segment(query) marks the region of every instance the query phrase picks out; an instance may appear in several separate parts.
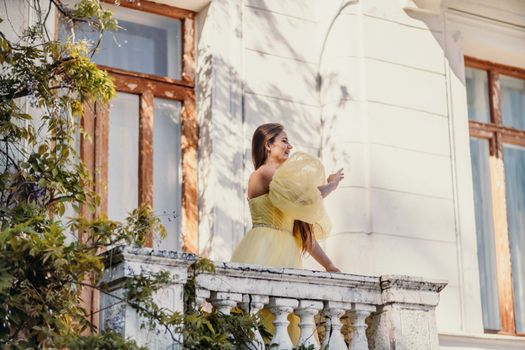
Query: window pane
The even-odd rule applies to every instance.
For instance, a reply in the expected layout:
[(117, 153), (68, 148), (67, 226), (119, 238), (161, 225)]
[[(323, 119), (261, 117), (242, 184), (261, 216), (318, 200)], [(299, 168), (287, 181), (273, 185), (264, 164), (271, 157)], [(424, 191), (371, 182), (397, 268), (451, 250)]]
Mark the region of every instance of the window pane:
[(180, 151), (180, 118), (181, 102), (162, 99), (155, 99), (154, 106), (154, 140), (153, 144), (154, 164), (154, 208), (155, 212), (160, 218), (167, 231), (167, 237), (163, 240), (155, 239), (155, 248), (174, 250), (179, 248), (179, 237), (181, 218), (181, 200)]
[(506, 188), (506, 193), (509, 239), (511, 254), (512, 275), (514, 294), (516, 328), (517, 332), (525, 332), (525, 148), (521, 148), (510, 146), (504, 146), (504, 157)]
[(488, 90), (488, 79), (487, 72), (482, 70), (467, 67), (465, 69), (467, 93), (468, 113), (469, 119), (472, 120), (482, 122), (490, 122), (490, 110)]
[(116, 97), (111, 101), (109, 117), (108, 184), (108, 218), (115, 220), (121, 220), (125, 218), (129, 212), (138, 206), (138, 149), (139, 127), (139, 96), (137, 95), (122, 93), (118, 93)]
[(478, 262), (480, 277), (481, 296), (484, 328), (492, 330), (500, 330), (500, 316), (498, 298), (498, 292), (494, 236), (493, 225), (492, 206), (491, 189), (489, 167), (489, 145), (487, 140), (476, 139), (472, 138), (470, 142), (473, 182), (477, 239)]
[[(118, 21), (118, 25), (123, 28), (113, 32), (106, 32), (97, 53), (94, 57), (95, 62), (99, 64), (136, 72), (172, 77), (179, 80), (181, 76), (182, 41), (181, 36), (181, 21), (140, 11), (108, 5), (106, 6), (113, 11), (115, 17)], [(89, 39), (95, 43), (98, 39), (98, 32), (87, 30), (83, 31), (79, 29), (76, 35)]]
[(502, 108), (503, 124), (506, 126), (525, 130), (525, 80), (515, 78), (501, 75), (500, 78), (501, 98)]

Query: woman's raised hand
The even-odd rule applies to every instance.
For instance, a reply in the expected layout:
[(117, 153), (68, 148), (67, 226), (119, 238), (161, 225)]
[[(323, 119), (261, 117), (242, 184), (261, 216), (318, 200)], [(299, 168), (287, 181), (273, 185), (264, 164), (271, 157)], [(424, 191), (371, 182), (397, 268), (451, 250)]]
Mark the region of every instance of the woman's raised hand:
[(332, 184), (334, 190), (338, 185), (340, 181), (344, 179), (344, 176), (343, 167), (336, 172), (328, 176), (327, 181), (327, 183)]

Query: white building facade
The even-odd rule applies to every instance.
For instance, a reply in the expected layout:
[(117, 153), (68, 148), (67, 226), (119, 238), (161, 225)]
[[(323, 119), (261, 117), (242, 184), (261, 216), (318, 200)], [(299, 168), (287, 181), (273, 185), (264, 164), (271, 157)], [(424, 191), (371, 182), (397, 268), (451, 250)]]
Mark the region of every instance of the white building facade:
[[(152, 201), (167, 221), (169, 236), (165, 242), (154, 240), (153, 247), (175, 250), (190, 246), (194, 252), (225, 262), (251, 225), (246, 197), (247, 178), (253, 169), (250, 152), (251, 134), (260, 123), (277, 122), (284, 124), (293, 147), (319, 156), (329, 172), (344, 167), (346, 178), (326, 202), (334, 229), (322, 246), (343, 272), (364, 275), (410, 275), (448, 282), (436, 311), (440, 349), (525, 349), (525, 142), (525, 0), (161, 0), (132, 2), (129, 7), (108, 5), (123, 23), (130, 23), (128, 42), (137, 42), (136, 52), (143, 65), (134, 66), (134, 60), (99, 61), (102, 65), (158, 77), (147, 81), (180, 86), (185, 90), (163, 90), (163, 99), (152, 93), (146, 100), (156, 119), (166, 115), (165, 122), (153, 127), (153, 173), (142, 172), (140, 115), (144, 115), (144, 94), (128, 83), (118, 87), (119, 93), (105, 115), (109, 118), (104, 212), (117, 219), (138, 202)], [(182, 24), (165, 23), (138, 13), (156, 7), (155, 2), (169, 7)], [(195, 184), (193, 225), (186, 216), (170, 215), (190, 207), (181, 196), (189, 176)], [(193, 160), (188, 154), (188, 131), (180, 128), (192, 102), (196, 129)], [(30, 21), (30, 10), (17, 1), (10, 0), (14, 23)], [(144, 195), (142, 176), (151, 177), (151, 191)], [(184, 64), (186, 55), (194, 56), (194, 68)], [(305, 264), (312, 269), (321, 269), (311, 258)], [(184, 237), (187, 227), (196, 229), (192, 237)], [(151, 59), (140, 56), (147, 50), (154, 54)], [(184, 48), (193, 41), (193, 55)], [(166, 46), (147, 45), (165, 40)], [(189, 161), (195, 172), (184, 170)], [(194, 31), (184, 27), (192, 20)], [(137, 120), (121, 119), (134, 114)], [(165, 61), (154, 58), (165, 54)], [(167, 173), (171, 182), (164, 183)]]
[[(199, 248), (217, 260), (227, 260), (236, 244), (250, 225), (246, 199), (246, 183), (252, 168), (250, 157), (250, 138), (255, 127), (263, 122), (278, 121), (284, 124), (295, 147), (321, 156), (329, 171), (344, 167), (347, 177), (336, 192), (326, 200), (333, 223), (333, 232), (323, 245), (342, 271), (368, 275), (391, 273), (422, 276), (449, 281), (436, 310), (441, 349), (517, 349), (525, 346), (518, 320), (524, 318), (523, 311), (502, 296), (501, 272), (513, 267), (496, 267), (503, 254), (476, 232), (476, 209), (474, 195), (480, 174), (472, 173), (469, 120), (475, 120), (475, 108), (490, 112), (489, 104), (480, 107), (479, 87), (488, 89), (488, 82), (476, 84), (467, 92), (470, 76), (484, 71), (473, 66), (471, 58), (515, 68), (522, 73), (517, 88), (521, 94), (518, 113), (524, 119), (525, 5), (524, 1), (403, 1), (393, 0), (331, 1), (282, 1), (246, 0), (242, 1), (214, 1), (198, 14), (198, 63), (211, 56), (212, 75), (198, 78), (212, 84), (205, 96), (212, 101), (199, 111), (199, 126), (211, 129), (208, 138), (200, 140), (199, 148), (214, 149), (211, 153), (199, 158), (199, 191), (201, 198), (199, 229)], [(501, 307), (514, 309), (515, 325), (504, 331), (499, 319)], [(524, 290), (514, 281), (513, 300), (525, 300)], [(519, 237), (506, 244), (525, 250), (523, 238)], [(514, 279), (525, 279), (522, 268), (514, 267)], [(511, 258), (514, 265), (524, 264), (518, 252)], [(504, 228), (489, 229), (492, 234), (509, 235)], [(478, 252), (479, 244), (488, 244), (488, 253)], [(494, 169), (486, 167), (484, 175), (495, 177)], [(509, 209), (509, 216), (524, 215)], [(487, 153), (486, 163), (496, 160)], [(319, 268), (312, 260), (308, 267)], [(507, 94), (501, 81), (502, 95)]]

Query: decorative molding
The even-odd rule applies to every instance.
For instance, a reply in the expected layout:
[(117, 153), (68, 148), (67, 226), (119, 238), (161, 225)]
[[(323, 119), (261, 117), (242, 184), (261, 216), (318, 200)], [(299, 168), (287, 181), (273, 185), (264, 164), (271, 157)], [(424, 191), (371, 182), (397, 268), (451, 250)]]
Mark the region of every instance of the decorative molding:
[(525, 348), (525, 337), (517, 336), (511, 336), (495, 334), (481, 334), (457, 332), (444, 332), (438, 334), (440, 345), (443, 346), (466, 347), (470, 348), (472, 347), (488, 349), (497, 349), (516, 350)]
[(500, 24), (513, 26), (517, 28), (525, 29), (525, 12), (520, 1), (510, 0), (500, 0), (496, 1), (486, 0), (446, 0), (445, 6), (448, 11), (452, 11), (457, 13), (474, 17), (483, 20), (500, 23)]
[(402, 4), (402, 8), (406, 11), (408, 11), (422, 14), (437, 15), (441, 15), (444, 8), (443, 4), (443, 0), (401, 0)]
[[(212, 2), (212, 0), (155, 0), (155, 2), (160, 3), (162, 3), (171, 6), (177, 7), (188, 10), (197, 12), (202, 10)], [(137, 0), (133, 0), (131, 1), (135, 1)]]
[(438, 293), (442, 291), (448, 283), (446, 281), (434, 280), (430, 280), (419, 277), (414, 277), (402, 275), (386, 275), (380, 277), (380, 283), (382, 291), (393, 288), (420, 291), (429, 291)]
[(493, 18), (483, 17), (470, 13), (461, 11), (450, 7), (446, 9), (446, 14), (449, 21), (457, 25), (460, 25), (477, 28), (483, 30), (507, 35), (521, 39), (525, 38), (525, 31), (523, 28), (511, 23), (499, 21)]

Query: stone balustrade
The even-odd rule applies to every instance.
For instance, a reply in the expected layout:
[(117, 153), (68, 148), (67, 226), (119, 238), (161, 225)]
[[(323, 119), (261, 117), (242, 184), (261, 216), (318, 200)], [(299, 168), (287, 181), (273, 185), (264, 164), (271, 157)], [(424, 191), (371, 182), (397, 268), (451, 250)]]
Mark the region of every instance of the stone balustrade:
[[(447, 283), (405, 276), (382, 276), (378, 277), (316, 271), (265, 267), (233, 263), (215, 262), (215, 273), (201, 273), (196, 276), (197, 298), (199, 303), (207, 302), (221, 312), (227, 314), (236, 306), (255, 314), (264, 307), (275, 315), (275, 330), (271, 343), (276, 344), (275, 349), (292, 349), (292, 342), (287, 332), (288, 316), (292, 312), (299, 317), (300, 343), (313, 346), (317, 349), (327, 346), (329, 350), (349, 349), (353, 350), (376, 349), (438, 349), (438, 337), (435, 318), (435, 309), (439, 300), (439, 293)], [(176, 311), (183, 311), (183, 289), (188, 277), (188, 268), (195, 260), (194, 256), (181, 253), (119, 247), (105, 254), (112, 259), (112, 267), (106, 271), (104, 278), (112, 295), (122, 295), (121, 284), (126, 277), (144, 273), (167, 271), (175, 278), (173, 284), (159, 291), (156, 298), (160, 306)], [(177, 348), (165, 329), (151, 330), (141, 326), (141, 320), (133, 308), (104, 293), (101, 297), (101, 329), (112, 329), (153, 349), (168, 349)], [(320, 337), (315, 336), (316, 318), (324, 322), (324, 332), (319, 332)], [(252, 349), (265, 349), (258, 334), (258, 342), (252, 345)], [(343, 320), (350, 325), (350, 334), (342, 332)]]

